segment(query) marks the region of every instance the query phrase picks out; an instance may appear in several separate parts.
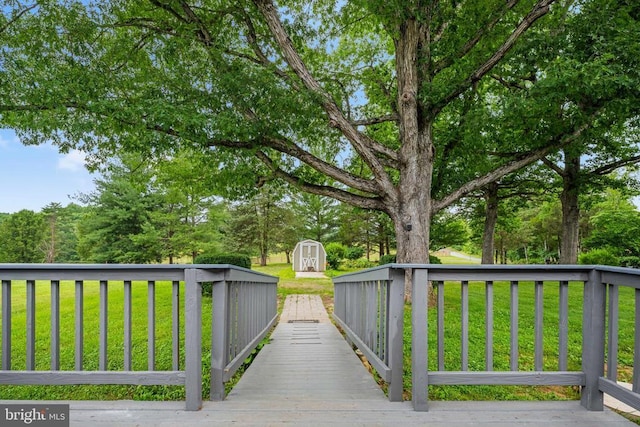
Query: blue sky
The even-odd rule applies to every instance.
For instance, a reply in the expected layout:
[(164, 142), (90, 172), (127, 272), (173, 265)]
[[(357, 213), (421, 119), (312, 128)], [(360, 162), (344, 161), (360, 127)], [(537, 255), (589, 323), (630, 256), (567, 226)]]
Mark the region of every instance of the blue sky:
[(91, 192), (94, 188), (93, 180), (95, 176), (89, 173), (84, 166), (84, 157), (81, 152), (73, 151), (67, 154), (60, 154), (57, 148), (49, 144), (37, 146), (24, 146), (12, 130), (0, 129), (0, 212), (13, 213), (23, 209), (39, 211), (49, 203), (57, 202), (65, 206), (72, 202), (80, 203), (71, 197), (78, 194)]

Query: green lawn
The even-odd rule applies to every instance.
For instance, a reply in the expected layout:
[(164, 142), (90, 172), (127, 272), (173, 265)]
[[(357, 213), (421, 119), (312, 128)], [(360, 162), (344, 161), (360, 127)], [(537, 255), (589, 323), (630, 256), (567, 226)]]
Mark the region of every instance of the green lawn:
[[(0, 387), (0, 399), (98, 399), (179, 400), (184, 399), (184, 388), (176, 386), (6, 386)], [(156, 282), (156, 370), (172, 370), (171, 311), (171, 282)], [(122, 370), (124, 365), (123, 342), (124, 332), (124, 291), (121, 283), (110, 283), (108, 295), (108, 370)], [(132, 364), (134, 370), (147, 370), (147, 282), (134, 282), (132, 288)], [(99, 350), (99, 283), (85, 281), (84, 294), (84, 370), (98, 370)], [(60, 348), (61, 370), (74, 370), (75, 305), (75, 284), (71, 281), (62, 281), (60, 288), (60, 321), (61, 325)], [(50, 370), (50, 288), (47, 282), (36, 282), (36, 370)], [(25, 353), (26, 343), (26, 285), (15, 280), (12, 289), (12, 370), (26, 369)], [(211, 327), (211, 299), (203, 298), (203, 362), (209, 363)], [(182, 344), (184, 341), (184, 312), (180, 322)], [(180, 297), (184, 298), (184, 288)], [(208, 366), (204, 370), (208, 376)]]
[[(180, 387), (150, 386), (2, 386), (0, 390), (0, 399), (97, 399), (184, 400), (184, 389)], [(566, 387), (441, 386), (440, 386), (430, 388), (430, 399), (480, 400), (501, 399), (577, 399), (577, 388)], [(509, 330), (509, 284), (496, 282), (494, 288), (494, 370), (508, 370), (510, 345)], [(280, 277), (278, 291), (280, 302), (288, 293), (320, 294), (331, 311), (333, 291), (331, 279), (296, 279), (290, 265), (281, 263), (253, 269)], [(156, 282), (156, 369), (171, 370), (171, 283)], [(460, 285), (447, 283), (445, 294), (445, 364), (447, 370), (460, 370)], [(469, 331), (469, 370), (484, 370), (484, 284), (469, 283), (470, 320)], [(634, 307), (633, 290), (622, 288), (620, 292), (620, 331), (619, 380), (631, 380), (633, 361)], [(147, 287), (146, 282), (133, 284), (133, 368), (146, 371), (147, 355)], [(109, 288), (109, 370), (120, 370), (123, 366), (123, 287), (115, 282)], [(532, 283), (522, 283), (519, 293), (520, 368), (532, 371), (533, 359), (534, 292)], [(558, 336), (558, 285), (544, 286), (544, 336), (545, 370), (557, 370)], [(98, 369), (98, 282), (85, 284), (84, 314), (85, 318), (85, 370)], [(61, 369), (72, 370), (74, 363), (74, 282), (61, 282)], [(25, 369), (25, 309), (26, 293), (24, 285), (18, 282), (12, 288), (12, 369)], [(49, 327), (49, 285), (39, 281), (37, 288), (37, 315), (36, 326), (37, 370), (49, 369), (50, 352)], [(582, 287), (578, 284), (570, 284), (569, 369), (579, 371), (581, 362)], [(210, 353), (211, 299), (203, 298), (203, 354), (204, 396), (208, 396), (208, 377)], [(410, 319), (411, 307), (407, 306), (405, 321), (405, 380), (406, 397), (410, 397)], [(429, 311), (429, 368), (436, 369), (436, 313), (433, 309)], [(184, 320), (182, 316), (181, 329), (184, 338)], [(328, 275), (342, 274), (348, 271), (332, 272)]]

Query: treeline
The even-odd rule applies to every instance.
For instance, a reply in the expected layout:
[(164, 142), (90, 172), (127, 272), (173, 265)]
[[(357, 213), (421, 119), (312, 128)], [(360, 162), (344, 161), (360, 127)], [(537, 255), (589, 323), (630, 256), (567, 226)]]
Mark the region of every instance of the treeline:
[[(0, 262), (93, 263), (121, 263), (192, 262), (198, 254), (239, 253), (253, 256), (264, 266), (270, 254), (283, 253), (289, 258), (297, 242), (306, 238), (320, 241), (333, 250), (365, 267), (385, 255), (395, 252), (394, 228), (386, 214), (351, 207), (320, 196), (294, 192), (273, 182), (258, 184), (251, 193), (224, 198), (214, 195), (221, 189), (202, 177), (205, 165), (191, 155), (154, 162), (130, 154), (121, 158), (105, 167), (93, 193), (82, 196), (78, 202), (64, 206), (53, 202), (39, 212), (23, 210), (13, 214), (0, 214)], [(483, 262), (556, 263), (560, 261), (563, 233), (562, 204), (557, 194), (546, 190), (499, 199), (495, 212), (488, 208), (488, 200), (480, 195), (464, 199), (463, 203), (433, 218), (430, 245), (433, 250), (450, 247), (476, 254), (492, 249)], [(632, 186), (618, 186), (582, 195), (580, 200), (579, 243), (580, 262), (633, 266), (640, 266), (640, 214), (632, 202)], [(496, 216), (490, 246), (486, 243), (488, 212)]]

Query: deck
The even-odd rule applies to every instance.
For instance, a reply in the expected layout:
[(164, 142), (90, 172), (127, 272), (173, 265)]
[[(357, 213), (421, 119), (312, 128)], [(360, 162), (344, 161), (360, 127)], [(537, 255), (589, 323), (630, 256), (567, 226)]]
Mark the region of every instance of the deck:
[(315, 296), (289, 296), (279, 323), (271, 337), (271, 342), (265, 346), (226, 400), (221, 402), (204, 401), (201, 411), (185, 411), (184, 402), (134, 402), (126, 401), (104, 402), (71, 402), (71, 426), (149, 426), (248, 425), (423, 425), (452, 427), (477, 425), (534, 426), (592, 426), (596, 427), (631, 426), (635, 425), (607, 408), (602, 412), (587, 411), (578, 401), (560, 402), (431, 402), (429, 412), (418, 412), (413, 410), (410, 402), (393, 403), (388, 401), (360, 360), (330, 321), (319, 297)]

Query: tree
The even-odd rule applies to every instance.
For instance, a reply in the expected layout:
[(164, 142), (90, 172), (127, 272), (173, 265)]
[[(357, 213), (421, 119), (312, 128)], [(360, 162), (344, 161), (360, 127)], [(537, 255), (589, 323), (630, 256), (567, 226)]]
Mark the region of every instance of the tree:
[(148, 184), (151, 178), (148, 163), (136, 156), (123, 156), (120, 162), (111, 164), (103, 174), (103, 178), (96, 181), (96, 191), (86, 197), (89, 206), (87, 212), (79, 224), (79, 237), (78, 250), (82, 260), (99, 263), (135, 263), (160, 262), (163, 258), (158, 229), (152, 222), (150, 214), (160, 208), (161, 202), (158, 195), (152, 192)]
[(262, 266), (267, 265), (267, 259), (269, 254), (277, 245), (275, 237), (283, 235), (279, 231), (284, 225), (281, 219), (286, 217), (288, 211), (282, 204), (282, 193), (272, 186), (263, 186), (258, 194), (245, 201), (230, 206), (228, 223), (225, 228), (226, 238), (226, 247), (235, 252), (258, 254)]
[[(23, 139), (33, 144), (51, 138), (64, 149), (72, 146), (94, 154), (97, 160), (123, 149), (157, 155), (186, 147), (208, 151), (220, 167), (214, 176), (224, 191), (233, 192), (275, 177), (303, 191), (386, 213), (394, 223), (398, 262), (428, 263), (431, 218), (461, 197), (570, 144), (591, 127), (610, 124), (606, 118), (635, 113), (638, 103), (617, 101), (638, 95), (637, 36), (639, 26), (636, 6), (608, 0), (589, 0), (573, 8), (573, 1), (533, 0), (454, 2), (420, 1), (405, 2), (353, 1), (282, 2), (276, 5), (270, 0), (205, 2), (201, 3), (123, 0), (86, 6), (82, 3), (44, 5), (12, 28), (12, 36), (2, 52), (4, 77), (13, 84), (2, 89), (1, 122), (19, 130)], [(567, 61), (547, 48), (566, 35), (567, 22), (588, 12), (595, 16), (601, 5), (617, 16), (628, 32), (617, 34), (613, 44), (635, 46), (626, 53), (622, 73), (592, 73), (597, 66), (580, 73), (562, 73)], [(446, 135), (453, 135), (465, 110), (464, 102), (498, 105), (493, 121), (507, 123), (510, 143), (478, 168), (468, 177), (432, 192), (433, 177), (459, 169), (461, 163), (449, 155)], [(523, 91), (504, 102), (491, 93), (494, 85), (523, 87)], [(468, 157), (478, 149), (477, 141), (466, 137), (455, 144)], [(579, 103), (591, 83), (608, 90), (596, 91), (587, 105)], [(603, 65), (610, 52), (583, 60), (582, 65)], [(559, 109), (568, 104), (572, 112), (561, 121), (555, 120)], [(24, 43), (38, 34), (47, 43)], [(472, 96), (480, 87), (482, 96)]]
[(59, 249), (59, 240), (58, 219), (60, 211), (62, 207), (60, 203), (51, 203), (43, 208), (42, 212), (46, 219), (48, 231), (48, 238), (44, 241), (45, 263), (54, 263)]
[(327, 242), (335, 239), (338, 231), (339, 219), (339, 211), (338, 204), (332, 199), (311, 194), (300, 193), (294, 198), (295, 202), (298, 219), (302, 221), (302, 229), (304, 237), (323, 242)]
[(433, 219), (431, 226), (432, 229), (430, 246), (434, 251), (437, 250), (452, 246), (462, 246), (468, 241), (469, 237), (468, 227), (465, 221), (461, 218), (456, 216), (450, 212), (444, 212), (441, 213)]
[(41, 215), (29, 210), (22, 210), (11, 215), (6, 219), (0, 223), (0, 262), (17, 263), (40, 263), (45, 259), (45, 255), (42, 250), (43, 244), (45, 237), (45, 223)]
[(583, 240), (587, 250), (594, 250), (601, 249), (618, 258), (626, 265), (636, 267), (640, 266), (640, 213), (634, 205), (619, 192), (614, 190), (608, 190), (607, 199), (594, 207), (594, 214), (591, 218), (592, 230), (590, 235)]
[(176, 256), (189, 255), (193, 261), (200, 252), (219, 252), (221, 244), (221, 235), (220, 230), (226, 209), (221, 203), (217, 203), (214, 197), (214, 192), (206, 179), (202, 179), (203, 172), (207, 170), (208, 166), (204, 158), (197, 152), (186, 150), (159, 162), (154, 167), (155, 176), (154, 189), (161, 197), (163, 202), (160, 208), (150, 214), (155, 229), (150, 237), (157, 233), (162, 245), (163, 254), (172, 264)]

